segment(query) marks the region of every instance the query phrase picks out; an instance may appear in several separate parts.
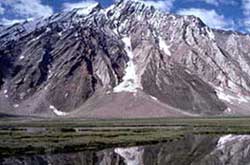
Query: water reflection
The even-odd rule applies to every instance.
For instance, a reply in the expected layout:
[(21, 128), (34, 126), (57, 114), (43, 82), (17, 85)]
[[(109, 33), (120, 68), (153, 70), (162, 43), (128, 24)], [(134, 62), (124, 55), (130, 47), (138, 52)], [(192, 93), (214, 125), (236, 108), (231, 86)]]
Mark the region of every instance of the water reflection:
[(124, 163), (127, 165), (139, 165), (143, 164), (144, 147), (132, 147), (128, 148), (115, 148), (114, 151), (116, 153), (124, 159)]
[(152, 145), (136, 147), (108, 149), (96, 152), (92, 151), (86, 151), (78, 153), (62, 154), (50, 155), (28, 156), (15, 157), (2, 159), (0, 157), (0, 164), (18, 164), (34, 165), (38, 164), (63, 165), (127, 165), (174, 165), (226, 165), (224, 164), (233, 165), (243, 165), (250, 164), (250, 135), (228, 135), (220, 137), (200, 135), (187, 135), (182, 139), (177, 140), (170, 142)]

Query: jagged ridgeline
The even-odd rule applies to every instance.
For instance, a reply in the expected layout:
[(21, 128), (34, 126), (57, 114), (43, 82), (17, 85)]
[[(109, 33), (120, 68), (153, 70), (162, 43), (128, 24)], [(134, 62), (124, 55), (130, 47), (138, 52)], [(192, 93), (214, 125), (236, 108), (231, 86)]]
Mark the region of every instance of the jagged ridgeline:
[(212, 29), (205, 25), (199, 18), (192, 16), (180, 16), (163, 12), (141, 2), (122, 0), (107, 8), (103, 8), (98, 4), (86, 8), (76, 9), (69, 12), (55, 14), (47, 18), (43, 18), (6, 27), (0, 27), (0, 112), (6, 114), (40, 116), (49, 117), (73, 117), (122, 118), (178, 116), (217, 115), (249, 115), (250, 69), (250, 36), (239, 33)]

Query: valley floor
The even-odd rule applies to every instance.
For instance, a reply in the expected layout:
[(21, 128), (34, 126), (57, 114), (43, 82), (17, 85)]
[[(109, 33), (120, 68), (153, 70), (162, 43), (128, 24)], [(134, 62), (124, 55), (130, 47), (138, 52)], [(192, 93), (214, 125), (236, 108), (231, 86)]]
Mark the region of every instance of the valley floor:
[(183, 138), (187, 134), (216, 136), (221, 135), (233, 134), (237, 135), (250, 134), (250, 117), (239, 117), (227, 118), (223, 117), (199, 118), (170, 118), (148, 119), (126, 119), (94, 120), (72, 119), (50, 120), (39, 119), (37, 118), (33, 119), (6, 117), (0, 118), (0, 157), (5, 157), (23, 155), (31, 155), (51, 153), (61, 153), (78, 152), (88, 150), (99, 150), (107, 148), (144, 145), (172, 141)]

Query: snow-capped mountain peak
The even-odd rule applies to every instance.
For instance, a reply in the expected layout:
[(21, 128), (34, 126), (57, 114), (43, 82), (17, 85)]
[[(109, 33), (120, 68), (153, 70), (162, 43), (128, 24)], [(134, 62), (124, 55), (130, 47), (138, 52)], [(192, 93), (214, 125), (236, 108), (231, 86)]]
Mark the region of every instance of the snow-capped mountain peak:
[[(0, 111), (5, 112), (10, 112), (14, 114), (21, 114), (45, 116), (65, 116), (102, 117), (145, 117), (232, 114), (249, 114), (248, 110), (250, 87), (249, 36), (234, 32), (228, 32), (209, 28), (199, 18), (192, 16), (180, 16), (164, 12), (147, 5), (140, 1), (129, 1), (121, 0), (108, 8), (104, 9), (98, 4), (82, 9), (77, 9), (67, 12), (55, 14), (47, 18), (43, 18), (3, 28), (0, 33), (0, 94)], [(57, 110), (51, 108), (52, 104)], [(221, 97), (227, 95), (227, 99)]]

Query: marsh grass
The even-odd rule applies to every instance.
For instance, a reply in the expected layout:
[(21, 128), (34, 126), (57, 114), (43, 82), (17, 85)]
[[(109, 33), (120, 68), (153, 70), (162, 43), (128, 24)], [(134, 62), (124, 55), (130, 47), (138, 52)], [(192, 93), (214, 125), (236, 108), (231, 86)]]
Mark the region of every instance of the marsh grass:
[(181, 139), (184, 135), (189, 133), (194, 134), (204, 134), (214, 136), (229, 134), (250, 134), (250, 118), (239, 118), (236, 117), (232, 118), (174, 118), (170, 119), (166, 118), (158, 119), (144, 119), (114, 120), (85, 120), (75, 119), (53, 120), (34, 120), (18, 119), (0, 120), (0, 156), (4, 157), (20, 155), (59, 153), (75, 152), (87, 150), (99, 150), (107, 148), (150, 144), (162, 142), (166, 142)]

